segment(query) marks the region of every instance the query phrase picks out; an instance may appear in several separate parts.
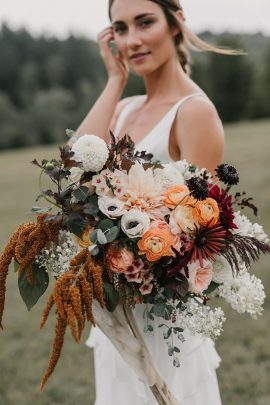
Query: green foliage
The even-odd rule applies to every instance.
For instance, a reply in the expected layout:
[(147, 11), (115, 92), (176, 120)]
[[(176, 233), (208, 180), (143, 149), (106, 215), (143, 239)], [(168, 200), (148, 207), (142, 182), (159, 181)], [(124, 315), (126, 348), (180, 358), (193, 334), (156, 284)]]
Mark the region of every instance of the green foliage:
[(26, 275), (26, 271), (24, 268), (18, 279), (18, 285), (21, 296), (23, 300), (27, 307), (29, 312), (33, 306), (37, 303), (40, 297), (44, 294), (48, 287), (49, 283), (49, 277), (47, 271), (43, 267), (39, 267), (36, 263), (32, 263), (31, 268), (32, 268), (34, 284), (32, 286), (28, 281)]

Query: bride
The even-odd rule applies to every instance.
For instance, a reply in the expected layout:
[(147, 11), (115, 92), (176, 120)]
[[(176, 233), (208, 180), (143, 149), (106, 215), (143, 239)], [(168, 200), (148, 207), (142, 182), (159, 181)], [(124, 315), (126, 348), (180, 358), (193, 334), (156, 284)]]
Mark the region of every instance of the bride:
[[(109, 14), (112, 25), (101, 32), (98, 37), (101, 55), (108, 73), (108, 79), (105, 89), (76, 132), (75, 137), (88, 133), (97, 134), (108, 142), (109, 138), (109, 128), (119, 139), (127, 133), (131, 136), (138, 150), (145, 150), (154, 154), (155, 158), (163, 162), (185, 159), (189, 162), (208, 169), (214, 174), (214, 169), (223, 160), (224, 144), (224, 134), (223, 127), (215, 107), (205, 93), (189, 76), (188, 52), (184, 44), (190, 44), (198, 50), (205, 50), (226, 54), (235, 54), (236, 51), (214, 47), (202, 41), (187, 29), (182, 8), (176, 0), (109, 0)], [(145, 334), (145, 340), (160, 373), (172, 392), (182, 405), (221, 405), (216, 372), (220, 359), (211, 340), (191, 335), (186, 330), (181, 345), (180, 368), (173, 367), (157, 321), (152, 337)], [(86, 344), (94, 349), (96, 385), (96, 405), (153, 405), (157, 403), (150, 390), (138, 378), (125, 362), (106, 336), (97, 327), (92, 329)], [(119, 101), (127, 82), (129, 69), (144, 79), (146, 94), (127, 98)], [(144, 323), (142, 314), (144, 303), (136, 306), (134, 313), (139, 326), (143, 331)], [(110, 41), (115, 41), (118, 51), (117, 56), (110, 48)]]

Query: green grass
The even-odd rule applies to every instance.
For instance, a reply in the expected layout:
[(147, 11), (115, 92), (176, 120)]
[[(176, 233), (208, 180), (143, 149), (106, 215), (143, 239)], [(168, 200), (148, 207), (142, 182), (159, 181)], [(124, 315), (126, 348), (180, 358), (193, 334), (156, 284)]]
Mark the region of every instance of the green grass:
[[(46, 367), (53, 337), (54, 317), (52, 316), (44, 330), (39, 331), (39, 320), (48, 295), (43, 296), (37, 306), (33, 308), (29, 314), (18, 293), (16, 276), (11, 270), (8, 279), (8, 289), (4, 319), (4, 331), (0, 333), (0, 405), (8, 405), (12, 404), (29, 405), (33, 402), (37, 405), (73, 404), (90, 405), (94, 403), (94, 381), (93, 352), (83, 344), (88, 336), (90, 325), (83, 333), (81, 344), (77, 345), (72, 339), (68, 330), (61, 359), (44, 392), (39, 392), (39, 382)], [(270, 322), (270, 306), (269, 293), (270, 283), (269, 258), (263, 258), (253, 269), (263, 281), (268, 295), (263, 316), (255, 322), (246, 316), (242, 316), (225, 306), (227, 320), (224, 333), (215, 346), (223, 359), (218, 373), (223, 405), (268, 405), (270, 401), (269, 375), (270, 371), (270, 348), (268, 334), (268, 326)], [(270, 189), (269, 153), (270, 147), (270, 120), (264, 120), (230, 125), (225, 128), (227, 147), (225, 161), (234, 164), (239, 170), (241, 178), (241, 190), (248, 190), (248, 194), (254, 197), (260, 213), (259, 222), (264, 224), (266, 230), (270, 235), (270, 215), (269, 211)], [(37, 182), (39, 170), (29, 163), (34, 158), (38, 159), (55, 157), (58, 153), (55, 147), (44, 147), (0, 153), (0, 249), (2, 249), (6, 240), (19, 223), (28, 222), (31, 218), (26, 215), (38, 193)], [(202, 405), (206, 405), (202, 398)]]

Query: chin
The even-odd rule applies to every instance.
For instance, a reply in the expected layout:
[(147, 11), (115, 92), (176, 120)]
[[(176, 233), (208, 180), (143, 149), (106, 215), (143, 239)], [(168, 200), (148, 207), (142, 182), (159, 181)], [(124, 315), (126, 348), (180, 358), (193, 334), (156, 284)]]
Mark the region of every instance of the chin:
[(146, 76), (153, 73), (155, 71), (160, 68), (162, 64), (143, 64), (139, 66), (129, 65), (131, 71), (135, 74), (141, 76)]

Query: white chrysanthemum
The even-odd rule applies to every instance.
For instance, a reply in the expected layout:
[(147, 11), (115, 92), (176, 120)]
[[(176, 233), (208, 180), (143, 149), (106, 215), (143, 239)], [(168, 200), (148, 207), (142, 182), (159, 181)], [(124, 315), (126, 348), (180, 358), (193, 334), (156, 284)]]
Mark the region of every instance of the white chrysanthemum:
[(121, 227), (124, 233), (130, 238), (135, 238), (140, 237), (149, 229), (150, 225), (150, 219), (148, 215), (147, 214), (135, 209), (130, 210), (130, 211), (123, 215), (121, 219)]
[(177, 324), (181, 325), (184, 329), (188, 328), (193, 335), (197, 334), (214, 339), (220, 335), (222, 331), (223, 325), (226, 319), (223, 311), (220, 307), (213, 309), (206, 305), (199, 304), (195, 299), (189, 299), (185, 304), (185, 308), (178, 313), (177, 318)]
[(112, 219), (120, 217), (124, 214), (125, 214), (126, 210), (124, 207), (124, 202), (123, 202), (116, 198), (112, 198), (105, 196), (100, 196), (98, 199), (98, 205), (101, 212), (102, 212), (108, 217)]
[(57, 246), (51, 243), (51, 246), (47, 249), (42, 249), (40, 253), (36, 258), (35, 261), (46, 268), (48, 272), (52, 272), (54, 277), (58, 277), (69, 269), (70, 260), (79, 252), (80, 248), (76, 243), (73, 238), (70, 232), (66, 231), (60, 230), (59, 237), (59, 245)]
[(259, 279), (245, 270), (241, 270), (238, 275), (231, 280), (218, 287), (219, 296), (224, 298), (231, 306), (235, 310), (240, 313), (249, 313), (255, 320), (257, 316), (262, 314), (265, 297), (264, 287), (260, 279)]
[(162, 169), (160, 168), (154, 170), (154, 175), (158, 182), (159, 181), (165, 188), (175, 185), (180, 184), (184, 184), (184, 178), (180, 170), (178, 170), (175, 166), (175, 165), (168, 163), (170, 164), (164, 164)]
[(94, 135), (89, 135), (87, 134), (82, 136), (73, 144), (72, 149), (74, 153), (73, 159), (78, 162), (82, 162), (83, 170), (86, 172), (97, 172), (101, 170), (106, 162), (109, 154), (107, 146), (104, 140)]
[(212, 281), (213, 281), (220, 284), (225, 282), (228, 281), (232, 280), (233, 276), (233, 272), (231, 267), (228, 261), (221, 255), (217, 256), (216, 255), (216, 260), (213, 264), (213, 272)]
[(84, 172), (81, 168), (77, 167), (72, 167), (70, 170), (70, 174), (69, 178), (71, 183), (79, 183), (82, 175)]
[(268, 237), (264, 231), (262, 226), (257, 223), (252, 223), (245, 215), (240, 213), (240, 211), (236, 211), (234, 215), (234, 222), (237, 227), (237, 229), (233, 229), (232, 232), (234, 234), (238, 234), (243, 236), (247, 236), (254, 237), (260, 241), (266, 243), (270, 242)]

